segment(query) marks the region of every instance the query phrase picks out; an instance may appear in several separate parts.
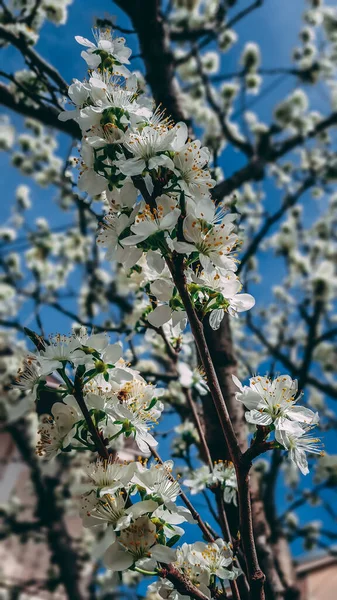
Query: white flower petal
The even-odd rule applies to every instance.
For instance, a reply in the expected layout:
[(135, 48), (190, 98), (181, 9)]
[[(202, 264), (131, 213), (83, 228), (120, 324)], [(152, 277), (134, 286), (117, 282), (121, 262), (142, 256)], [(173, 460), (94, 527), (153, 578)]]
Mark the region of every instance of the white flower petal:
[(256, 410), (252, 410), (245, 413), (245, 417), (247, 421), (248, 422), (256, 425), (267, 426), (271, 424), (272, 423), (272, 419), (270, 415), (265, 413), (261, 413), (260, 411)]
[(100, 540), (95, 543), (92, 549), (91, 554), (94, 560), (99, 560), (103, 556), (106, 551), (116, 540), (116, 536), (115, 532), (112, 527), (113, 526), (108, 526), (103, 536)]
[(176, 559), (176, 550), (160, 544), (156, 544), (155, 546), (151, 548), (151, 553), (153, 558), (159, 562), (167, 564), (175, 561)]
[(160, 327), (171, 319), (171, 308), (167, 305), (160, 305), (155, 308), (152, 312), (147, 315), (147, 319), (150, 324), (156, 328)]
[(141, 516), (147, 513), (151, 513), (157, 509), (158, 507), (158, 503), (152, 500), (145, 500), (139, 502), (131, 507), (125, 511), (131, 513), (133, 518), (136, 519)]
[(243, 387), (241, 383), (238, 378), (234, 375), (232, 373), (232, 379), (235, 385), (236, 385), (242, 392), (244, 388)]
[(126, 570), (133, 564), (134, 560), (131, 554), (127, 552), (122, 550), (120, 545), (116, 542), (111, 546), (110, 546), (104, 554), (103, 561), (106, 567), (113, 572)]
[(209, 317), (209, 321), (210, 327), (214, 330), (218, 330), (224, 317), (224, 310), (222, 309), (217, 309), (212, 311)]
[(105, 350), (104, 355), (104, 360), (105, 362), (110, 364), (114, 364), (121, 358), (123, 351), (123, 349), (121, 343), (118, 343), (111, 345)]
[(81, 45), (91, 48), (96, 48), (95, 44), (86, 38), (85, 38), (81, 36), (75, 36), (75, 40)]

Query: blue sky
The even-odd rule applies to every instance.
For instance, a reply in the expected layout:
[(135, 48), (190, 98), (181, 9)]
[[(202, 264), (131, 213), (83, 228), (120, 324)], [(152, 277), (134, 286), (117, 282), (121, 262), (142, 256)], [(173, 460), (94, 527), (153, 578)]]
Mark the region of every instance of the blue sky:
[[(237, 30), (240, 40), (236, 49), (222, 56), (221, 70), (230, 72), (236, 69), (241, 48), (246, 41), (255, 41), (259, 43), (263, 59), (263, 67), (283, 67), (290, 64), (291, 50), (297, 44), (300, 25), (300, 17), (305, 5), (304, 0), (274, 0), (252, 14), (238, 25)], [(37, 48), (40, 53), (57, 67), (65, 79), (70, 82), (73, 77), (80, 79), (86, 75), (86, 66), (80, 55), (81, 48), (74, 40), (75, 34), (90, 38), (95, 16), (115, 16), (118, 24), (125, 27), (131, 26), (122, 12), (112, 3), (105, 0), (76, 0), (69, 8), (69, 18), (66, 26), (56, 27), (50, 23), (44, 27)], [(53, 202), (56, 192), (54, 188), (42, 189), (32, 183), (30, 179), (22, 176), (10, 164), (9, 157), (4, 153), (0, 153), (0, 167), (2, 175), (3, 200), (0, 207), (1, 223), (9, 218), (16, 187), (21, 183), (27, 183), (32, 189), (33, 208), (29, 213), (29, 220), (32, 226), (37, 217), (45, 216), (53, 228), (71, 223), (70, 213), (62, 213)], [(293, 79), (284, 77), (273, 90), (251, 107), (258, 112), (260, 118), (270, 122), (273, 108), (278, 100), (292, 90), (295, 84)], [(271, 284), (277, 283), (279, 279), (278, 269), (282, 269), (280, 261), (276, 260), (272, 253), (267, 253), (263, 260), (262, 267), (263, 277), (262, 284), (253, 290), (258, 303), (270, 295)], [(46, 309), (42, 314), (47, 333), (58, 331), (69, 331), (71, 324), (68, 318)], [(229, 148), (223, 153), (222, 164), (226, 177), (245, 163), (243, 157)], [(305, 508), (298, 513), (304, 522), (309, 518), (324, 520), (327, 527), (334, 525), (321, 507), (312, 509)], [(7, 69), (14, 71), (24, 66), (15, 49), (9, 47), (5, 52)], [(271, 211), (279, 205), (280, 193), (268, 182), (264, 190), (267, 195), (266, 208)], [(69, 137), (59, 134), (59, 155), (65, 156), (69, 147)], [(324, 112), (327, 108), (318, 92), (314, 91), (312, 101)], [(317, 211), (317, 204), (308, 197), (306, 207), (309, 220), (312, 213)], [(129, 35), (126, 43), (138, 54), (137, 36)], [(20, 116), (11, 113), (12, 122), (20, 129), (23, 121)], [(280, 485), (278, 492), (280, 504), (284, 504), (286, 490)], [(142, 62), (138, 58), (131, 63), (133, 68), (142, 70)], [(241, 8), (250, 3), (241, 1), (232, 11), (233, 16)], [(301, 543), (296, 543), (293, 548), (296, 554), (302, 552)], [(25, 318), (29, 318), (31, 306), (25, 309)], [(311, 483), (309, 478), (302, 483), (309, 488)], [(263, 86), (268, 86), (270, 81), (267, 77)], [(328, 435), (328, 445), (333, 447)], [(168, 450), (165, 442), (163, 453)], [(162, 424), (160, 429), (164, 430), (166, 425)]]

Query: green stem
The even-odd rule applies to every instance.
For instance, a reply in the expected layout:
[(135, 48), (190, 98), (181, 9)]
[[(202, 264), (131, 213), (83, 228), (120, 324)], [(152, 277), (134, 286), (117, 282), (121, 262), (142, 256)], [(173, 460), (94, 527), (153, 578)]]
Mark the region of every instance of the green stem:
[(98, 373), (96, 372), (94, 373), (87, 378), (87, 379), (83, 381), (83, 385), (85, 385), (92, 379), (97, 376)]
[(134, 571), (135, 571), (148, 576), (157, 576), (158, 574), (158, 572), (156, 571), (149, 571), (142, 569), (138, 567), (134, 567)]
[(66, 374), (65, 369), (64, 365), (62, 369), (57, 369), (57, 371), (62, 378), (66, 385), (68, 390), (71, 394), (73, 393), (74, 383), (70, 380)]

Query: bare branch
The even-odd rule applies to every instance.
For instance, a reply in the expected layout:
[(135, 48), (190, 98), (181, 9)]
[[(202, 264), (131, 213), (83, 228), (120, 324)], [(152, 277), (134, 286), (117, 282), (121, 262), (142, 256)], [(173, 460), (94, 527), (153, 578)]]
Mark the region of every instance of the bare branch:
[(49, 105), (34, 107), (36, 106), (27, 105), (22, 99), (18, 100), (13, 92), (4, 84), (0, 81), (0, 102), (8, 108), (24, 116), (33, 118), (39, 121), (45, 125), (54, 128), (67, 134), (74, 138), (79, 139), (81, 138), (81, 132), (79, 127), (76, 122), (71, 120), (63, 122), (58, 119), (59, 111), (55, 108)]
[(298, 200), (303, 194), (306, 191), (316, 183), (316, 175), (311, 174), (301, 185), (295, 193), (287, 195), (284, 199), (282, 205), (279, 210), (272, 215), (266, 218), (261, 228), (249, 245), (241, 259), (238, 269), (238, 275), (250, 258), (255, 255), (262, 241), (267, 235), (274, 224), (281, 219), (288, 210), (295, 205)]
[[(249, 181), (258, 181), (264, 178), (264, 170), (266, 165), (277, 160), (298, 146), (302, 144), (308, 139), (315, 137), (320, 133), (333, 126), (337, 125), (337, 112), (333, 112), (330, 116), (322, 120), (306, 135), (298, 134), (289, 138), (284, 141), (279, 143), (271, 148), (269, 138), (271, 134), (266, 134), (265, 141), (267, 141), (263, 150), (260, 146), (260, 154), (252, 159), (250, 162), (227, 179), (219, 183), (213, 190), (213, 197), (216, 201), (220, 201), (224, 197), (228, 195), (245, 183)], [(274, 133), (280, 129), (273, 127)]]
[(0, 38), (11, 44), (20, 51), (28, 63), (30, 65), (37, 68), (41, 75), (46, 75), (55, 82), (58, 87), (61, 94), (67, 95), (68, 89), (68, 85), (67, 83), (56, 69), (42, 57), (38, 53), (38, 52), (28, 45), (26, 39), (21, 35), (17, 36), (0, 24)]
[(166, 109), (168, 114), (176, 121), (187, 120), (182, 110), (179, 99), (179, 89), (178, 84), (175, 78), (173, 54), (169, 45), (169, 35), (167, 27), (160, 12), (160, 3), (156, 0), (115, 0), (115, 3), (129, 16), (138, 35), (142, 54), (146, 70), (146, 79), (152, 90), (154, 98), (157, 104), (162, 104)]

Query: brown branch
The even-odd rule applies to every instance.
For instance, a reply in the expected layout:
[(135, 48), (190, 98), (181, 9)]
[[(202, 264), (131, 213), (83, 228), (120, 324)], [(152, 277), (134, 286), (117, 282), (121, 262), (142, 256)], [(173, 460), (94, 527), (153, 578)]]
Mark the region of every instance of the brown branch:
[(83, 384), (81, 378), (76, 375), (75, 377), (73, 394), (82, 412), (88, 426), (93, 441), (100, 456), (104, 459), (109, 459), (109, 452), (103, 441), (103, 440), (96, 427), (91, 417), (88, 409), (85, 402), (83, 392)]
[(282, 522), (286, 518), (288, 514), (299, 508), (305, 504), (310, 501), (314, 504), (318, 500), (320, 492), (325, 489), (329, 487), (329, 484), (325, 481), (319, 484), (318, 484), (310, 491), (306, 490), (302, 493), (301, 497), (293, 501), (282, 514), (277, 517), (277, 522)]
[(163, 329), (163, 327), (157, 327), (151, 324), (145, 319), (141, 319), (142, 322), (146, 328), (155, 331), (156, 334), (162, 338), (167, 354), (173, 364), (177, 364), (176, 363), (178, 359), (178, 355), (174, 348), (171, 344), (167, 338)]
[(58, 119), (59, 112), (55, 107), (48, 105), (31, 106), (26, 104), (23, 100), (16, 98), (14, 93), (4, 84), (0, 81), (0, 100), (1, 104), (14, 111), (26, 117), (30, 117), (39, 121), (46, 126), (52, 127), (62, 132), (66, 133), (72, 137), (77, 139), (81, 139), (81, 132), (79, 126), (75, 121), (71, 120), (63, 122)]
[(171, 564), (163, 566), (161, 569), (158, 569), (158, 574), (163, 578), (167, 579), (173, 583), (175, 588), (180, 594), (188, 596), (197, 600), (209, 600), (209, 598), (195, 586), (191, 582), (186, 576), (182, 574)]
[(27, 25), (31, 26), (33, 22), (39, 8), (42, 2), (42, 0), (35, 0), (34, 6), (33, 7), (30, 13), (26, 19), (25, 20), (27, 24)]
[[(227, 517), (222, 488), (218, 486), (212, 490), (214, 494), (216, 499), (221, 529), (225, 540), (228, 540), (228, 542), (232, 542), (232, 538)], [(244, 600), (244, 597), (241, 598), (238, 587), (238, 584), (236, 580), (230, 581), (230, 585), (232, 593), (232, 597), (236, 600)], [(246, 597), (249, 598), (248, 587), (248, 583), (246, 580), (246, 586), (244, 589), (246, 592)], [(242, 576), (245, 577), (245, 575)]]
[[(225, 399), (233, 428), (241, 450), (243, 453), (247, 448), (247, 427), (244, 415), (243, 404), (236, 400), (237, 387), (233, 384), (232, 375), (237, 375), (237, 360), (233, 344), (231, 332), (229, 315), (225, 314), (220, 326), (220, 330), (215, 331), (211, 328), (207, 316), (204, 320), (204, 331), (206, 340), (220, 385), (223, 396)], [(222, 443), (219, 436), (219, 431), (216, 430), (214, 417), (210, 412), (209, 402), (207, 398), (203, 397), (207, 403), (207, 407), (204, 403), (204, 416), (205, 422), (209, 429), (208, 440), (211, 450), (213, 460), (224, 458), (224, 455), (219, 455), (219, 451)], [(227, 452), (226, 459), (231, 458)], [(208, 421), (208, 413), (210, 417)]]
[(122, 27), (113, 22), (113, 20), (106, 18), (96, 18), (96, 22), (97, 26), (103, 28), (110, 27), (112, 30), (117, 31), (125, 35), (130, 35), (138, 33), (134, 30)]
[(226, 23), (226, 28), (230, 29), (231, 28), (237, 23), (243, 19), (249, 14), (263, 5), (264, 0), (255, 0), (251, 5), (242, 10), (236, 15)]
[(141, 51), (144, 61), (146, 72), (146, 80), (152, 90), (156, 104), (163, 104), (168, 114), (176, 121), (186, 120), (186, 115), (183, 113), (179, 97), (180, 95), (178, 84), (175, 78), (175, 71), (174, 58), (169, 43), (169, 32), (160, 11), (160, 4), (159, 0), (115, 0), (115, 2), (129, 17), (138, 35)]
[(315, 298), (312, 316), (309, 317), (308, 324), (308, 329), (306, 341), (306, 345), (303, 358), (302, 364), (299, 371), (298, 375), (299, 381), (298, 386), (300, 390), (305, 387), (313, 356), (314, 351), (316, 346), (316, 339), (319, 322), (325, 307), (325, 302), (319, 297)]
[[(207, 541), (212, 543), (214, 542), (214, 538), (207, 525), (202, 519), (200, 515), (196, 510), (184, 492), (181, 490), (180, 496), (184, 503), (191, 513), (192, 517), (197, 521), (198, 525)], [(164, 464), (161, 458), (155, 449), (151, 447), (149, 447), (152, 455), (158, 463), (162, 465)], [(168, 473), (168, 476), (171, 481), (176, 482), (175, 478)]]
[(96, 330), (96, 332), (117, 332), (126, 331), (125, 327), (121, 326), (122, 327), (103, 327), (99, 325), (95, 324), (91, 321), (87, 321), (82, 318), (71, 311), (70, 311), (57, 302), (42, 302), (45, 304), (61, 313), (70, 318), (77, 323), (87, 328), (92, 328)]
[(174, 264), (169, 258), (167, 264), (183, 303), (188, 317), (191, 329), (206, 376), (211, 395), (218, 414), (219, 421), (225, 437), (231, 459), (236, 469), (238, 484), (240, 527), (242, 541), (249, 577), (252, 598), (263, 599), (264, 595), (263, 587), (265, 578), (259, 566), (254, 540), (249, 488), (249, 469), (242, 468), (241, 461), (242, 452), (232, 426), (228, 411), (222, 394), (204, 334), (203, 326), (196, 313), (186, 286), (182, 262), (177, 260)]
[[(294, 377), (298, 376), (300, 372), (300, 368), (293, 364), (293, 362), (283, 353), (282, 353), (278, 347), (272, 345), (266, 338), (260, 329), (256, 327), (248, 313), (246, 318), (248, 327), (253, 331), (256, 336), (273, 356), (278, 360), (288, 369), (290, 374)], [(330, 384), (321, 381), (310, 375), (306, 376), (306, 383), (316, 388), (330, 396), (330, 397), (337, 400), (337, 388)]]
[(200, 441), (201, 450), (201, 454), (207, 463), (211, 471), (213, 471), (213, 462), (211, 456), (205, 436), (204, 430), (202, 426), (196, 406), (192, 396), (191, 390), (187, 388), (182, 388), (188, 405), (192, 413), (194, 422), (198, 432)]
[[(197, 48), (193, 48), (190, 52), (186, 54), (175, 62), (176, 65), (183, 64), (195, 55), (196, 50), (199, 51), (205, 47), (216, 38), (219, 32), (229, 29), (249, 14), (249, 13), (262, 6), (264, 0), (256, 0), (252, 4), (241, 11), (226, 23), (220, 23), (226, 15), (221, 9), (221, 4), (218, 14), (217, 22), (214, 22), (213, 27), (202, 28), (184, 31), (173, 30), (171, 34), (171, 39), (175, 41), (187, 41), (187, 40), (194, 41), (201, 37), (206, 36), (199, 44)], [(183, 37), (185, 31), (187, 36), (185, 40)], [(219, 23), (219, 12), (221, 21)]]
[(316, 346), (322, 342), (328, 340), (329, 340), (337, 336), (337, 327), (335, 327), (325, 332), (318, 337), (316, 338), (315, 343)]
[(267, 442), (269, 441), (265, 441), (255, 444), (253, 443), (250, 448), (246, 450), (242, 457), (242, 464), (249, 466), (251, 466), (252, 459), (256, 458), (262, 454), (267, 452), (270, 450), (274, 449), (275, 445), (274, 441)]
[(206, 94), (206, 99), (216, 115), (224, 137), (227, 140), (232, 143), (232, 145), (248, 156), (251, 157), (253, 153), (253, 149), (251, 145), (248, 141), (244, 141), (235, 135), (233, 133), (227, 123), (225, 112), (220, 107), (213, 97), (213, 92), (206, 74), (204, 73), (202, 63), (199, 54), (196, 52), (195, 56), (197, 64), (198, 73), (203, 83)]
[[(307, 135), (297, 134), (278, 144), (272, 147), (270, 146), (269, 133), (264, 138), (265, 142), (265, 147), (260, 148), (260, 155), (253, 158), (250, 162), (227, 179), (219, 183), (213, 190), (212, 196), (216, 201), (220, 201), (224, 197), (228, 195), (238, 188), (244, 183), (248, 181), (258, 181), (263, 179), (265, 166), (269, 163), (273, 162), (280, 158), (298, 146), (302, 144), (307, 140), (316, 136), (330, 127), (337, 125), (337, 112), (333, 112), (330, 116), (320, 121)], [(275, 127), (271, 130), (275, 133)], [(278, 133), (280, 128), (276, 128)]]
[(302, 184), (296, 192), (292, 194), (288, 194), (285, 198), (279, 210), (267, 218), (259, 231), (249, 245), (240, 261), (237, 272), (239, 274), (240, 272), (251, 257), (255, 255), (261, 243), (268, 233), (273, 225), (282, 218), (285, 213), (292, 207), (293, 207), (305, 191), (315, 184), (316, 178), (312, 173)]
[(195, 41), (204, 36), (207, 36), (213, 39), (216, 34), (213, 27), (204, 27), (194, 28), (190, 29), (185, 27), (182, 29), (171, 27), (169, 33), (171, 41), (185, 42), (186, 41)]
[(18, 49), (24, 57), (30, 66), (37, 68), (41, 75), (46, 75), (56, 83), (61, 94), (67, 95), (68, 91), (68, 85), (67, 83), (56, 69), (42, 57), (28, 44), (26, 39), (21, 35), (17, 36), (10, 31), (4, 26), (0, 24), (0, 38), (1, 38)]

